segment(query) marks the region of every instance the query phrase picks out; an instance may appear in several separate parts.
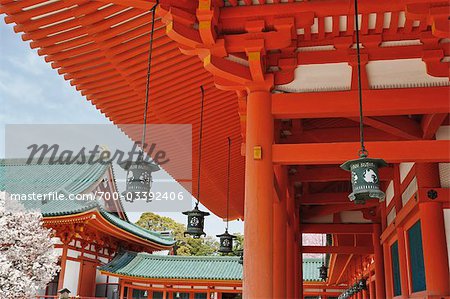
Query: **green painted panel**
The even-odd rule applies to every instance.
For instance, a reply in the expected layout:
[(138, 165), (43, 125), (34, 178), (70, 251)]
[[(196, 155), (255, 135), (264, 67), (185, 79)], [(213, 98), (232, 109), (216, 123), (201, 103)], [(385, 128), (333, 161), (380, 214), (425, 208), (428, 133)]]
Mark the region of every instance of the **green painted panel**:
[(391, 247), (392, 268), (393, 276), (393, 280), (394, 296), (398, 296), (401, 295), (401, 286), (400, 271), (399, 260), (398, 245), (398, 241), (394, 242)]
[(412, 286), (412, 292), (418, 292), (426, 290), (426, 282), (425, 275), (426, 275), (424, 263), (423, 246), (422, 241), (421, 226), (421, 222), (419, 221), (408, 230), (408, 234), (410, 259)]

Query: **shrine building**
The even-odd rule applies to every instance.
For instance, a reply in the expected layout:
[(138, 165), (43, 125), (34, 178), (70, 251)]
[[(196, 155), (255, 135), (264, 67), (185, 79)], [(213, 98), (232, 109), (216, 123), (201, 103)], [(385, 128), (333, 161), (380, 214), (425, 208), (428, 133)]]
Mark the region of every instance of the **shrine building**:
[[(201, 176), (193, 172), (192, 193), (213, 213), (222, 219), (243, 219), (245, 240), (243, 257), (242, 294), (245, 299), (276, 298), (424, 298), (431, 299), (450, 298), (449, 256), (450, 238), (450, 23), (450, 3), (442, 0), (158, 0), (143, 0), (0, 0), (0, 13), (29, 46), (114, 124), (135, 140), (141, 140), (140, 132), (126, 130), (126, 124), (180, 124), (192, 124), (193, 169), (201, 168)], [(143, 289), (150, 290), (162, 283), (148, 273), (140, 272), (133, 276), (131, 262), (124, 269), (98, 270), (129, 286), (143, 283)], [(130, 244), (152, 251), (167, 248), (171, 242), (161, 237), (137, 238), (133, 227), (118, 233), (107, 228), (109, 238), (126, 237)], [(326, 254), (321, 282), (304, 282), (304, 254)], [(77, 219), (84, 213), (95, 214), (93, 221), (109, 227), (127, 222), (120, 215), (107, 217), (97, 208), (69, 216)], [(319, 246), (302, 246), (305, 234), (326, 234), (326, 242)], [(227, 175), (226, 138), (233, 140), (230, 181)], [(157, 262), (140, 253), (132, 258), (144, 264)], [(174, 293), (171, 284), (163, 286), (163, 294)], [(219, 285), (205, 291), (216, 296)], [(204, 107), (200, 99), (200, 88), (204, 93)], [(72, 224), (69, 235), (76, 235)], [(194, 287), (188, 293), (195, 297)], [(228, 181), (230, 186), (227, 208)], [(240, 287), (236, 282), (233, 292)]]

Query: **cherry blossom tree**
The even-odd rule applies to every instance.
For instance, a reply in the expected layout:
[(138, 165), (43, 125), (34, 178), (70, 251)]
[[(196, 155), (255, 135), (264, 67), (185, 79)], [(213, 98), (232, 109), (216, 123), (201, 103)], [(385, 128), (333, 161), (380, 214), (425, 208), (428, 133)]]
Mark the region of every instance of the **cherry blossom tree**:
[(58, 255), (54, 247), (57, 238), (52, 237), (52, 231), (42, 226), (42, 216), (40, 212), (25, 210), (22, 205), (15, 201), (9, 200), (4, 192), (0, 192), (0, 298), (28, 299), (34, 296), (39, 289), (44, 289), (47, 283), (51, 281), (59, 269), (57, 265), (58, 259)]

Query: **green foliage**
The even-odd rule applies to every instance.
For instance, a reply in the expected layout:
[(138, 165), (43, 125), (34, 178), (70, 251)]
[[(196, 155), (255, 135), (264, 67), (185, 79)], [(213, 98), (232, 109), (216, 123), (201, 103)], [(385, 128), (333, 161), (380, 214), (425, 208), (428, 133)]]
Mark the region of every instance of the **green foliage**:
[(189, 236), (184, 237), (184, 231), (186, 230), (186, 226), (177, 222), (170, 218), (158, 215), (150, 212), (142, 213), (140, 219), (135, 223), (144, 228), (154, 231), (171, 231), (174, 237), (177, 241), (175, 248), (177, 250), (174, 252), (178, 255), (197, 256), (207, 256), (216, 255), (219, 245), (215, 238), (208, 236), (206, 238), (196, 239)]
[(240, 233), (235, 233), (236, 239), (234, 239), (233, 248), (234, 252), (239, 251), (244, 249), (244, 235)]

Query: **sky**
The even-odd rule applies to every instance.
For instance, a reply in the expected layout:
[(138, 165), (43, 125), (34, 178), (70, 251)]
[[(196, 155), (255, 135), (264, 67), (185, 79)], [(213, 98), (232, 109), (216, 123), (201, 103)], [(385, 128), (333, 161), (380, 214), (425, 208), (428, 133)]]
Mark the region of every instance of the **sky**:
[[(5, 158), (5, 124), (110, 124), (109, 120), (103, 115), (84, 97), (60, 75), (34, 50), (30, 48), (29, 43), (21, 40), (20, 34), (14, 33), (12, 26), (5, 24), (1, 19), (0, 24), (0, 158)], [(213, 215), (206, 218), (205, 231), (210, 236), (223, 233), (225, 224), (221, 219)], [(243, 233), (243, 221), (232, 221), (230, 225), (230, 233)], [(185, 223), (187, 217), (179, 213), (157, 213), (172, 218), (181, 223)], [(140, 213), (131, 212), (127, 214), (131, 221), (135, 222), (139, 219)]]

